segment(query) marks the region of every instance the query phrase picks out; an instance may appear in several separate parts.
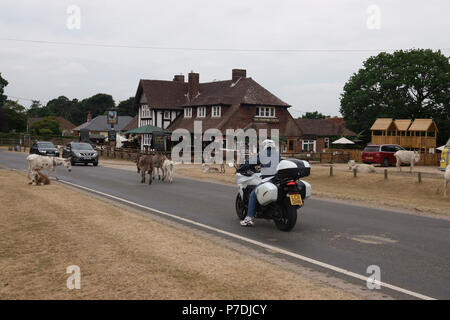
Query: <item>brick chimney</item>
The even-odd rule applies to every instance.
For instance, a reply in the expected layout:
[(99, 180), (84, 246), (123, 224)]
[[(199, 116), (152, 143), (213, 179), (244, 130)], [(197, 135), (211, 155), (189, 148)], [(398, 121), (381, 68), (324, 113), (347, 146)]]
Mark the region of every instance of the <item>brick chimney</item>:
[(241, 78), (246, 78), (246, 70), (244, 69), (232, 69), (232, 80), (234, 83), (238, 81)]
[(199, 91), (199, 75), (198, 73), (190, 72), (188, 76), (188, 92), (189, 100), (191, 101), (198, 95)]
[(183, 83), (185, 82), (185, 78), (184, 75), (180, 74), (181, 75), (175, 75), (173, 79), (174, 82), (183, 82)]
[(87, 122), (90, 122), (92, 120), (92, 116), (90, 111), (89, 110), (87, 117)]

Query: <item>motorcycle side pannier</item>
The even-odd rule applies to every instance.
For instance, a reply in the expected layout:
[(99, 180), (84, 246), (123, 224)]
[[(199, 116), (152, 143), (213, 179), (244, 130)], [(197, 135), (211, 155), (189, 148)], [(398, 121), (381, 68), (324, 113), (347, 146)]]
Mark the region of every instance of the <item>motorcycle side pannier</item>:
[(269, 204), (269, 203), (277, 201), (278, 195), (278, 190), (277, 186), (270, 182), (265, 182), (256, 187), (255, 191), (258, 203), (264, 206), (265, 205)]
[(296, 180), (310, 175), (310, 166), (308, 162), (303, 160), (293, 159), (289, 158), (291, 159), (281, 160), (277, 167), (277, 176), (282, 179), (291, 179)]

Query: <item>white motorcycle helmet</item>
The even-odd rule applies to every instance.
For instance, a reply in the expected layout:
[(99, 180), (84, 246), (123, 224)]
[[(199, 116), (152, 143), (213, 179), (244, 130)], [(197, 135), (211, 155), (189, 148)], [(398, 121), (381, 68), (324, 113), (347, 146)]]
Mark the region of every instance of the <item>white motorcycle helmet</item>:
[(270, 139), (268, 139), (264, 140), (261, 144), (262, 151), (263, 150), (265, 150), (269, 148), (275, 149), (276, 147), (276, 145), (274, 141)]

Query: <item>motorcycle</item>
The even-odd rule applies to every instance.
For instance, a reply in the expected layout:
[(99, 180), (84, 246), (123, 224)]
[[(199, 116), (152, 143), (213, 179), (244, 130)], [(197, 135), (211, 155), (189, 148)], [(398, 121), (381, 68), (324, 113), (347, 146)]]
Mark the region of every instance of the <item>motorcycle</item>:
[(238, 191), (235, 202), (235, 207), (238, 218), (242, 220), (246, 217), (250, 193), (255, 189), (257, 204), (255, 218), (261, 218), (269, 220), (273, 220), (277, 228), (282, 231), (291, 231), (296, 224), (297, 220), (297, 211), (304, 205), (304, 201), (311, 196), (311, 185), (307, 182), (299, 179), (310, 175), (310, 167), (308, 162), (295, 159), (288, 159), (280, 161), (277, 167), (276, 176), (262, 179), (259, 171), (250, 169), (251, 166), (243, 164), (236, 168), (236, 183), (238, 187)]

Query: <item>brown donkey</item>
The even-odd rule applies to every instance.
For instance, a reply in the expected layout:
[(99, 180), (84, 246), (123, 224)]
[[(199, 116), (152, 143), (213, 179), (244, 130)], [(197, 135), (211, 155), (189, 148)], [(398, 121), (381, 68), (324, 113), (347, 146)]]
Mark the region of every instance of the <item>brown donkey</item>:
[(149, 184), (153, 183), (152, 182), (152, 178), (154, 166), (153, 165), (152, 156), (146, 155), (144, 155), (138, 158), (137, 167), (138, 172), (140, 172), (141, 176), (141, 183), (145, 183), (145, 176), (148, 171), (149, 175)]

